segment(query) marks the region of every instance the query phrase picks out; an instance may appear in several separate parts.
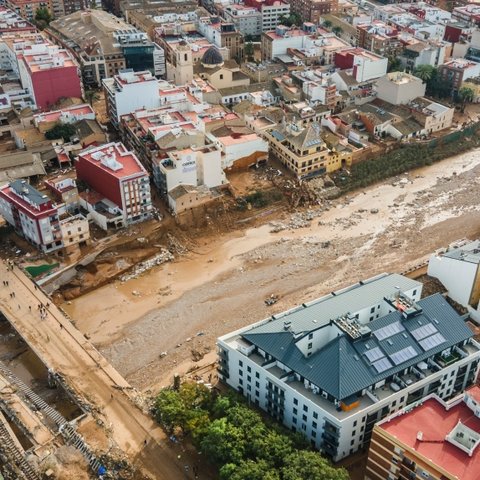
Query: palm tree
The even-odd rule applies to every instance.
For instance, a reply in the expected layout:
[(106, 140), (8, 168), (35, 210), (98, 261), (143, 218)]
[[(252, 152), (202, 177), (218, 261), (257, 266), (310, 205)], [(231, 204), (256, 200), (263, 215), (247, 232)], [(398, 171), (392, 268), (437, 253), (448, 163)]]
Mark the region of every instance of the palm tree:
[(461, 87), (458, 92), (458, 97), (461, 103), (461, 112), (463, 113), (465, 109), (466, 104), (469, 103), (473, 102), (473, 101), (475, 97), (475, 93), (473, 89), (469, 87)]
[(85, 99), (91, 106), (100, 99), (100, 97), (97, 91), (93, 90), (86, 90), (84, 95)]
[(414, 72), (414, 75), (422, 80), (426, 83), (428, 83), (433, 77), (435, 73), (435, 69), (433, 66), (426, 64), (422, 64), (417, 67)]

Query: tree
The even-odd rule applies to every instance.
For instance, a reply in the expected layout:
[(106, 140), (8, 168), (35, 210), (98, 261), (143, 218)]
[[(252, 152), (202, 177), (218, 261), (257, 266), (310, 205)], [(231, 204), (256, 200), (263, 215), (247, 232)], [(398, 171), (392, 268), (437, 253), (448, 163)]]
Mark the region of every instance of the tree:
[(45, 7), (41, 7), (36, 10), (35, 16), (35, 20), (34, 22), (38, 28), (42, 30), (47, 27), (52, 20), (52, 18), (51, 14), (47, 8)]
[(75, 135), (76, 131), (75, 127), (71, 124), (67, 124), (57, 123), (54, 127), (49, 130), (45, 132), (45, 137), (50, 140), (54, 140), (62, 138), (65, 142), (69, 142), (72, 136)]
[(165, 389), (160, 392), (155, 401), (155, 416), (157, 421), (163, 425), (164, 425), (168, 432), (172, 432), (177, 427), (183, 426), (185, 422), (186, 412), (185, 406), (180, 396), (179, 392), (173, 390)]
[(248, 460), (240, 462), (240, 465), (230, 464), (224, 465), (220, 470), (220, 476), (221, 480), (280, 480), (280, 476), (278, 472), (273, 469), (263, 460)]
[(323, 22), (323, 26), (328, 29), (328, 28), (332, 27), (332, 22), (330, 20), (326, 20)]
[(344, 469), (331, 466), (325, 458), (321, 457), (317, 452), (305, 451), (296, 451), (288, 456), (285, 460), (285, 465), (281, 470), (282, 480), (300, 480), (307, 479), (330, 480), (349, 480), (348, 472)]
[(473, 89), (469, 87), (461, 87), (458, 92), (457, 96), (461, 104), (461, 112), (463, 113), (465, 109), (466, 104), (469, 103), (473, 102), (475, 97), (475, 93)]
[(414, 71), (414, 75), (424, 81), (428, 86), (428, 82), (434, 77), (436, 73), (436, 69), (432, 66), (427, 64), (422, 64), (417, 67)]
[(398, 57), (393, 56), (389, 56), (388, 59), (388, 65), (387, 72), (403, 71), (403, 67), (401, 62)]
[(339, 26), (335, 26), (332, 29), (332, 31), (335, 35), (340, 36), (343, 31), (343, 29)]
[(245, 455), (246, 444), (247, 442), (241, 429), (228, 422), (226, 418), (221, 418), (211, 422), (207, 428), (203, 437), (200, 442), (200, 447), (205, 456), (215, 463), (221, 465), (229, 463), (238, 464), (241, 462)]
[(300, 25), (302, 21), (301, 17), (297, 14), (292, 12), (289, 16), (283, 15), (279, 17), (279, 24), (284, 25), (290, 27), (294, 25)]
[(99, 93), (95, 90), (86, 90), (84, 96), (86, 101), (87, 101), (92, 107), (94, 103), (100, 100), (100, 96)]
[(247, 43), (246, 42), (244, 50), (245, 54), (245, 55), (250, 62), (253, 58), (254, 54), (254, 46), (252, 42), (251, 41)]

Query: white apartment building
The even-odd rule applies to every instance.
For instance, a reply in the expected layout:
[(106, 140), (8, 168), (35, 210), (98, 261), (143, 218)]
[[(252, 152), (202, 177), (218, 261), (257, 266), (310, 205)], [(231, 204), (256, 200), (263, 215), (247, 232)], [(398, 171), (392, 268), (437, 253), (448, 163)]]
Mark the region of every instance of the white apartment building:
[(436, 278), (447, 288), (449, 297), (469, 310), (470, 314), (475, 320), (480, 321), (480, 239), (472, 242), (467, 241), (463, 241), (452, 244), (446, 249), (440, 250), (430, 257), (428, 268), (428, 275)]
[(480, 344), (473, 339), (473, 333), (465, 322), (439, 293), (420, 300), (423, 284), (397, 274), (382, 274), (228, 334), (218, 339), (219, 378), (289, 428), (305, 435), (312, 445), (337, 461), (367, 446), (376, 422), (432, 393), (444, 399), (456, 394), (475, 382), (480, 358)]
[(160, 106), (159, 87), (159, 82), (149, 71), (135, 72), (131, 69), (123, 71), (111, 78), (103, 79), (103, 86), (106, 98), (108, 115), (114, 126), (118, 127), (121, 116), (135, 111), (141, 109), (152, 109)]
[(180, 185), (205, 186), (209, 188), (213, 188), (227, 183), (226, 176), (222, 169), (221, 152), (211, 144), (200, 147), (193, 147), (168, 153), (167, 159), (158, 160), (153, 167), (154, 181), (162, 194), (166, 194), (175, 188)]
[(274, 2), (270, 5), (263, 3), (261, 7), (262, 21), (262, 31), (265, 32), (275, 30), (276, 26), (280, 24), (280, 17), (288, 17), (290, 14), (290, 4), (279, 0)]

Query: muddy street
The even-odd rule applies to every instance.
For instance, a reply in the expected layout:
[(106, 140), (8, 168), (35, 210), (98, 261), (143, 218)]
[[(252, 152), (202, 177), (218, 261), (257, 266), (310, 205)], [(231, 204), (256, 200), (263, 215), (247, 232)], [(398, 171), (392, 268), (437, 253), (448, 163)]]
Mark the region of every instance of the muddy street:
[[(199, 238), (194, 251), (174, 262), (156, 267), (136, 279), (125, 282), (116, 281), (62, 305), (82, 332), (86, 333), (118, 370), (136, 387), (145, 388), (162, 384), (176, 371), (187, 369), (204, 354), (213, 359), (215, 337), (348, 284), (384, 271), (403, 271), (425, 259), (434, 250), (462, 237), (477, 237), (480, 232), (480, 151), (476, 150), (452, 158), (336, 200), (328, 210), (320, 209), (303, 210), (292, 215), (284, 213), (274, 222), (213, 238)], [(269, 308), (263, 301), (272, 294), (279, 296), (279, 302)]]

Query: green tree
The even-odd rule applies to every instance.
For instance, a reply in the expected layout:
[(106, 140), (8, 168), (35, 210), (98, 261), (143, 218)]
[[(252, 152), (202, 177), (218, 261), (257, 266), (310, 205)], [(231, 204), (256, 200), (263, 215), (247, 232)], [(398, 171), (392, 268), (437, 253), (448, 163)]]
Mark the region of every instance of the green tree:
[(75, 127), (71, 124), (66, 124), (58, 123), (49, 130), (45, 132), (45, 137), (50, 140), (54, 140), (62, 138), (65, 142), (69, 142), (72, 136), (75, 135), (76, 131)]
[(430, 82), (436, 74), (436, 70), (433, 66), (426, 64), (422, 64), (417, 67), (414, 71), (414, 75), (422, 80), (426, 83), (428, 84), (429, 80)]
[(220, 470), (220, 480), (280, 480), (280, 476), (278, 472), (273, 469), (263, 460), (246, 460), (237, 465), (233, 464), (225, 464)]
[(52, 20), (53, 19), (51, 14), (49, 10), (45, 7), (41, 7), (36, 10), (34, 22), (37, 27), (42, 30), (46, 28)]
[(332, 22), (330, 20), (326, 20), (323, 22), (323, 26), (328, 29), (328, 28), (332, 27)]
[(401, 62), (398, 57), (394, 56), (389, 56), (388, 59), (388, 65), (387, 72), (403, 71), (403, 67)]
[(273, 429), (269, 429), (264, 435), (253, 437), (251, 441), (253, 451), (257, 452), (257, 456), (262, 458), (269, 463), (272, 467), (277, 468), (282, 466), (285, 458), (293, 451), (293, 443), (290, 438), (285, 435), (279, 433)]
[(200, 442), (200, 447), (205, 456), (218, 465), (223, 465), (228, 463), (239, 464), (245, 456), (246, 444), (247, 442), (241, 429), (228, 422), (226, 418), (222, 418), (212, 421), (207, 428), (203, 437)]
[(288, 456), (285, 460), (285, 466), (281, 469), (282, 480), (301, 480), (305, 479), (332, 480), (348, 480), (349, 476), (346, 470), (331, 466), (325, 458), (321, 457), (318, 453), (310, 451), (296, 451)]
[(335, 35), (340, 36), (343, 31), (342, 27), (338, 26), (334, 26), (332, 29), (332, 31)]
[(84, 98), (91, 106), (100, 99), (100, 97), (99, 93), (95, 90), (86, 90), (84, 94)]
[(244, 49), (245, 55), (250, 62), (253, 58), (254, 54), (254, 46), (252, 42), (250, 41), (245, 44), (245, 48)]
[(157, 421), (163, 425), (171, 433), (175, 428), (184, 426), (186, 418), (186, 409), (178, 391), (164, 389), (158, 395), (155, 402), (155, 416)]
[(459, 102), (460, 100), (461, 106), (461, 112), (463, 113), (465, 109), (466, 104), (469, 103), (473, 102), (473, 101), (475, 97), (475, 93), (473, 89), (465, 86), (460, 88), (457, 95)]

